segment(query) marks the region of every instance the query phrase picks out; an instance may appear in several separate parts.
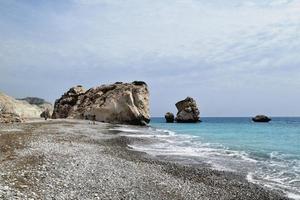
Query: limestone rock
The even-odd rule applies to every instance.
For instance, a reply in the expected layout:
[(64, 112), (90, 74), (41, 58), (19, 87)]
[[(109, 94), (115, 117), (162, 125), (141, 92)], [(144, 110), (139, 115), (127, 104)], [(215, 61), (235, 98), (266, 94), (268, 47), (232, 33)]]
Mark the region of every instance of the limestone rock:
[(79, 85), (69, 89), (66, 93), (63, 94), (61, 98), (56, 100), (55, 102), (52, 118), (56, 119), (57, 118), (65, 118), (70, 117), (76, 113), (77, 107), (79, 103), (79, 97), (83, 96), (83, 94), (87, 91), (80, 85)]
[(5, 94), (0, 92), (0, 113), (5, 114), (21, 117), (19, 118), (39, 118), (41, 113), (45, 110), (44, 109), (36, 105), (32, 105), (27, 102), (28, 101), (16, 100), (16, 99)]
[(53, 105), (50, 103), (41, 98), (35, 97), (25, 97), (27, 98), (22, 98), (17, 100), (28, 102), (29, 104), (38, 106), (40, 109), (41, 107), (42, 113), (40, 113), (40, 115), (46, 111), (48, 110), (49, 114), (50, 114), (50, 116), (53, 111)]
[(94, 120), (104, 122), (125, 124), (144, 125), (150, 122), (149, 109), (149, 91), (146, 83), (141, 81), (136, 81), (132, 83), (126, 83), (118, 82), (114, 84), (101, 86), (92, 88), (86, 91), (82, 86), (79, 86), (72, 88), (59, 99), (55, 101), (54, 111), (52, 117), (55, 118), (70, 118)]
[(195, 100), (193, 98), (189, 97), (187, 97), (187, 98), (183, 100), (176, 103), (176, 105), (178, 112), (176, 117), (176, 121), (180, 123), (188, 123), (199, 122), (200, 120), (200, 116), (199, 118), (200, 113)]
[(264, 115), (258, 115), (255, 117), (251, 119), (255, 122), (267, 122), (271, 121), (271, 118), (268, 117)]
[(173, 123), (175, 119), (174, 114), (170, 112), (167, 112), (165, 115), (166, 122), (169, 123)]
[(24, 119), (17, 115), (13, 113), (0, 113), (0, 123), (17, 123), (24, 122)]

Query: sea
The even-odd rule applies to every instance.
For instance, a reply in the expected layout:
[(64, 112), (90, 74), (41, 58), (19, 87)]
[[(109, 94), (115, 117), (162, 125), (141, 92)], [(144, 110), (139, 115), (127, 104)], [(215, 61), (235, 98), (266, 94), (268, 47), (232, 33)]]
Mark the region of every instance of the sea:
[(242, 174), (251, 182), (273, 189), (280, 190), (290, 198), (300, 200), (300, 117), (273, 117), (271, 122), (267, 123), (253, 123), (249, 117), (208, 117), (206, 118), (201, 118), (202, 123), (166, 123), (164, 118), (152, 118), (149, 128), (136, 128), (128, 127), (125, 132), (139, 133), (139, 137), (155, 138), (155, 142), (147, 144), (133, 144), (131, 147), (137, 150), (146, 152), (154, 156), (164, 157), (169, 159), (187, 164), (198, 165), (206, 164), (210, 167), (219, 170), (235, 172)]

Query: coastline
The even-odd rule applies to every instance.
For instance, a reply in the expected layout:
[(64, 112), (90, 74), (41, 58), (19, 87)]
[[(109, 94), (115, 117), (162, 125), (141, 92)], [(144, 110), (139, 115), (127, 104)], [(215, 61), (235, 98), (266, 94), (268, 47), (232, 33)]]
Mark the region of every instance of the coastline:
[(242, 176), (235, 173), (214, 170), (205, 165), (197, 166), (175, 163), (164, 158), (159, 159), (130, 148), (130, 144), (135, 142), (144, 143), (150, 143), (149, 138), (127, 137), (125, 132), (114, 130), (115, 125), (100, 123), (91, 126), (87, 121), (65, 120), (51, 120), (46, 122), (40, 122), (12, 125), (0, 129), (1, 158), (0, 167), (0, 197), (10, 199), (22, 199), (26, 198), (41, 199), (75, 199), (180, 199), (257, 199), (261, 200), (268, 199), (288, 199), (278, 192), (269, 190), (258, 185), (249, 182)]

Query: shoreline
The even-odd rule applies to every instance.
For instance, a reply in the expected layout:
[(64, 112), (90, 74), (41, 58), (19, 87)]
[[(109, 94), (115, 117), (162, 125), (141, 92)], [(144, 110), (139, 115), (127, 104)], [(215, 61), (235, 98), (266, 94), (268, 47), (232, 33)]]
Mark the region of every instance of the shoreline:
[(258, 185), (248, 182), (245, 178), (235, 173), (215, 170), (211, 169), (206, 166), (187, 166), (163, 159), (154, 158), (148, 154), (131, 149), (128, 145), (134, 142), (151, 142), (143, 138), (127, 137), (121, 132), (109, 130), (117, 125), (99, 123), (92, 125), (86, 121), (68, 120), (52, 120), (45, 122), (40, 122), (12, 125), (7, 125), (7, 130), (0, 128), (0, 136), (1, 152), (5, 152), (0, 157), (0, 197), (10, 199), (22, 198), (45, 199), (68, 199), (72, 198), (85, 199), (201, 199), (257, 199), (261, 200), (268, 199), (289, 199), (279, 192), (269, 190)]
[[(162, 166), (164, 172), (165, 172), (186, 181), (190, 181), (196, 183), (204, 183), (206, 186), (219, 187), (228, 191), (232, 194), (234, 199), (290, 199), (279, 191), (271, 190), (262, 186), (248, 181), (246, 175), (240, 174), (236, 172), (225, 171), (214, 169), (212, 169), (210, 165), (206, 163), (198, 164), (183, 164), (173, 160), (163, 157), (154, 157), (150, 155), (145, 152), (139, 151), (128, 147), (131, 143), (137, 141), (141, 142), (140, 138), (136, 138), (130, 137), (122, 136), (118, 138), (110, 139), (110, 142), (118, 146), (124, 148), (113, 156), (118, 156), (124, 159), (129, 159), (127, 160), (138, 162), (142, 161), (143, 162), (152, 164)], [(213, 196), (208, 199), (223, 199), (223, 197), (219, 196)], [(224, 199), (230, 199), (233, 197), (226, 197)]]

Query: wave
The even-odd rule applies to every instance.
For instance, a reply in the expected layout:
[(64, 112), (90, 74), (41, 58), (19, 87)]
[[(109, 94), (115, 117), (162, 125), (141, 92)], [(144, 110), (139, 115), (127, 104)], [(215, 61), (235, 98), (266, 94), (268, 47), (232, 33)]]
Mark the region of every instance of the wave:
[(5, 132), (19, 132), (24, 130), (21, 129), (13, 128), (11, 129), (1, 129), (0, 131)]
[(132, 133), (137, 133), (135, 134), (142, 133), (146, 133), (150, 135), (150, 134), (157, 135), (164, 134), (174, 136), (175, 134), (175, 132), (168, 130), (160, 129), (156, 129), (151, 127), (145, 128), (132, 127), (126, 126), (124, 125), (123, 127), (119, 127), (111, 128), (108, 130), (121, 131), (119, 132)]
[(291, 198), (296, 199), (300, 199), (300, 160), (295, 158), (295, 156), (287, 154), (283, 154), (275, 151), (269, 154), (269, 159), (264, 160), (259, 162), (257, 167), (255, 171), (248, 176), (249, 181), (256, 183), (261, 184), (272, 189), (276, 189), (280, 190), (284, 192)]
[(124, 127), (126, 126), (110, 129), (121, 131), (125, 135), (129, 137), (136, 137), (157, 138), (155, 142), (148, 144), (142, 144), (138, 143), (129, 145), (130, 147), (136, 150), (145, 152), (154, 156), (164, 156), (171, 157), (181, 162), (184, 160), (187, 162), (196, 163), (202, 163), (204, 162), (210, 165), (213, 169), (238, 172), (239, 173), (245, 174), (248, 181), (274, 189), (280, 190), (287, 194), (291, 198), (296, 199), (300, 199), (300, 159), (297, 158), (293, 159), (292, 155), (283, 154), (278, 152), (272, 152), (268, 154), (259, 152), (248, 152), (240, 150), (232, 150), (221, 144), (215, 143), (203, 143), (200, 137), (198, 136), (183, 134), (178, 134), (170, 130), (158, 129), (151, 127), (146, 128), (130, 127)]

